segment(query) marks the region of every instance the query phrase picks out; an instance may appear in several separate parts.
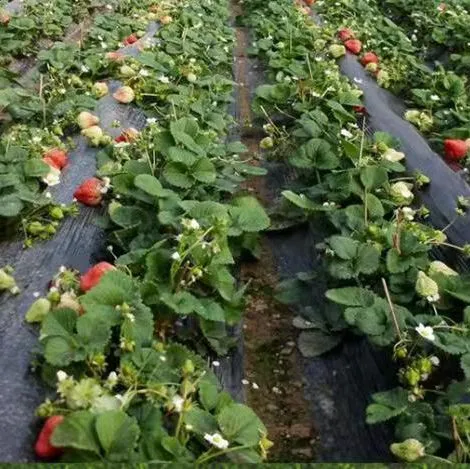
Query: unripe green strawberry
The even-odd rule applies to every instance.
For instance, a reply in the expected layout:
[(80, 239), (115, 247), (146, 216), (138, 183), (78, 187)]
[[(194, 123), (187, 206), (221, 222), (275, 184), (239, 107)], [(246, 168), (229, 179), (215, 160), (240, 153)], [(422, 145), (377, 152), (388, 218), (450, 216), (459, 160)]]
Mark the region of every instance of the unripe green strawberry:
[(334, 44), (329, 47), (329, 54), (335, 58), (339, 58), (345, 55), (346, 53), (346, 49), (344, 45)]
[(45, 228), (39, 221), (34, 221), (36, 222), (32, 222), (27, 225), (27, 232), (33, 235), (37, 235), (43, 232), (44, 232)]
[(47, 298), (49, 301), (55, 304), (57, 304), (60, 300), (61, 296), (59, 292), (57, 291), (52, 291), (48, 294)]
[(52, 224), (47, 224), (45, 228), (45, 233), (51, 235), (55, 234), (57, 230), (56, 229)]
[(422, 358), (418, 360), (416, 364), (419, 370), (422, 374), (427, 374), (431, 373), (432, 369), (432, 365), (431, 361), (427, 358)]
[(397, 358), (402, 359), (406, 358), (408, 352), (406, 347), (399, 347), (395, 350), (395, 354)]
[(273, 147), (274, 143), (273, 139), (270, 137), (264, 137), (260, 142), (259, 146), (263, 149), (269, 149)]
[(28, 323), (42, 322), (49, 312), (51, 308), (51, 303), (48, 299), (44, 298), (39, 298), (31, 305), (26, 314), (25, 318)]
[(390, 447), (391, 452), (396, 456), (408, 462), (413, 462), (425, 456), (425, 447), (420, 441), (410, 438), (400, 443), (393, 443)]
[(419, 383), (420, 377), (420, 372), (412, 368), (408, 368), (410, 369), (407, 369), (404, 376), (410, 386), (415, 386)]
[(57, 220), (61, 220), (64, 218), (64, 214), (63, 210), (59, 207), (58, 206), (54, 206), (49, 209), (49, 214), (53, 219)]

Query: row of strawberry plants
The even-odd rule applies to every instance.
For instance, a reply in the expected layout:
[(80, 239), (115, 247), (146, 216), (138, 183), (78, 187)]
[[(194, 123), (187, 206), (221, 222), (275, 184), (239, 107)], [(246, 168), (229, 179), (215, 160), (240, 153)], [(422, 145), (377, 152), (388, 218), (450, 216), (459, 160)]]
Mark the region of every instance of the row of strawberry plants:
[(384, 12), (403, 28), (413, 42), (417, 45), (424, 57), (431, 57), (437, 53), (441, 55), (445, 52), (449, 55), (443, 58), (446, 62), (446, 67), (461, 73), (469, 72), (470, 45), (468, 39), (470, 28), (470, 15), (469, 11), (470, 5), (458, 1), (440, 2), (430, 2), (418, 0), (411, 1), (395, 0), (383, 0), (381, 4)]
[[(443, 455), (452, 461), (466, 461), (468, 457), (468, 405), (462, 401), (468, 390), (470, 346), (468, 275), (461, 275), (442, 262), (432, 260), (432, 250), (435, 246), (454, 248), (466, 255), (470, 254), (470, 246), (454, 247), (446, 238), (445, 230), (439, 231), (426, 224), (427, 208), (414, 206), (415, 191), (431, 181), (423, 174), (405, 175), (404, 158), (392, 136), (377, 131), (370, 139), (364, 132), (365, 120), (360, 91), (340, 74), (337, 64), (329, 56), (337, 46), (327, 49), (331, 30), (317, 26), (301, 6), (294, 7), (290, 0), (266, 3), (259, 0), (246, 2), (249, 13), (247, 21), (257, 35), (252, 49), (267, 65), (273, 83), (257, 88), (254, 106), (267, 121), (263, 128), (267, 134), (260, 144), (274, 158), (282, 158), (297, 171), (296, 191), (284, 190), (284, 214), (291, 219), (309, 220), (326, 232), (326, 238), (315, 249), (324, 252), (324, 267), (328, 275), (327, 305), (323, 308), (305, 308), (302, 327), (313, 345), (310, 355), (325, 352), (335, 347), (348, 330), (366, 336), (373, 345), (388, 350), (397, 367), (397, 387), (373, 395), (367, 410), (366, 422), (373, 424), (395, 419), (395, 441), (390, 447), (393, 454), (406, 461), (437, 461)], [(301, 272), (298, 277), (282, 284), (283, 297), (290, 300), (311, 287), (317, 276)]]
[[(125, 81), (113, 96), (124, 105), (135, 103), (148, 117), (145, 130), (125, 129), (114, 141), (101, 129), (97, 116), (83, 109), (77, 121), (92, 145), (102, 147), (97, 159), (98, 176), (83, 182), (74, 193), (79, 202), (96, 207), (108, 198), (107, 211), (102, 223), (108, 233), (115, 266), (102, 261), (82, 275), (64, 266), (52, 281), (47, 297), (37, 299), (26, 314), (27, 322), (40, 322), (40, 351), (35, 360), (36, 371), (55, 391), (36, 411), (41, 418), (47, 418), (36, 443), (36, 453), (40, 458), (73, 461), (107, 461), (111, 462), (170, 461), (203, 463), (217, 458), (260, 463), (271, 443), (266, 437), (266, 428), (250, 408), (234, 402), (228, 393), (222, 392), (212, 369), (187, 346), (207, 354), (210, 349), (225, 354), (234, 343), (227, 335), (227, 326), (237, 323), (241, 317), (245, 287), (239, 287), (232, 271), (233, 263), (245, 252), (256, 251), (257, 232), (269, 226), (269, 219), (255, 198), (239, 193), (243, 175), (261, 171), (243, 163), (237, 155), (246, 150), (240, 142), (224, 142), (233, 120), (226, 112), (234, 91), (231, 76), (233, 33), (227, 25), (229, 13), (225, 0), (202, 0), (160, 5), (148, 1), (147, 8), (157, 9), (166, 24), (158, 32), (158, 44), (147, 47), (135, 58), (112, 53), (113, 65), (100, 73)], [(108, 94), (108, 85), (104, 81), (94, 84), (102, 96)], [(131, 15), (142, 10), (140, 5), (126, 14)]]
[(27, 0), (22, 3), (19, 11), (15, 13), (10, 13), (0, 6), (0, 65), (7, 65), (14, 58), (29, 56), (38, 52), (40, 41), (44, 39), (57, 40), (61, 38), (72, 23), (82, 21), (96, 5), (90, 0), (80, 0), (76, 2), (71, 2), (67, 0), (51, 0), (44, 2), (38, 2), (34, 0)]
[(56, 42), (52, 47), (38, 54), (38, 70), (41, 75), (34, 78), (31, 89), (21, 87), (7, 79), (14, 78), (9, 74), (0, 92), (0, 105), (9, 118), (2, 127), (3, 132), (0, 138), (0, 218), (5, 227), (10, 227), (10, 231), (24, 233), (26, 246), (31, 246), (35, 239), (46, 239), (54, 234), (63, 215), (76, 213), (76, 206), (60, 207), (54, 203), (49, 188), (60, 183), (60, 171), (68, 164), (68, 151), (74, 148), (75, 142), (69, 136), (81, 126), (76, 117), (80, 110), (89, 110), (94, 108), (104, 89), (97, 80), (106, 76), (110, 66), (116, 71), (119, 67), (116, 59), (124, 55), (115, 51), (120, 47), (139, 43), (150, 21), (166, 17), (165, 8), (154, 6), (152, 11), (148, 10), (151, 1), (141, 5), (140, 9), (135, 8), (131, 11), (127, 1), (96, 15), (82, 44)]
[[(469, 91), (466, 77), (440, 67), (430, 70), (419, 56), (419, 50), (406, 35), (403, 30), (383, 14), (376, 1), (359, 3), (353, 6), (349, 0), (340, 0), (333, 4), (320, 1), (313, 8), (325, 19), (326, 27), (332, 38), (339, 34), (339, 38), (350, 52), (361, 56), (361, 61), (368, 71), (376, 78), (379, 85), (404, 98), (407, 105), (412, 107), (405, 112), (404, 117), (413, 124), (430, 139), (437, 151), (445, 155), (446, 160), (453, 165), (464, 161), (468, 154), (470, 131), (466, 124), (470, 115)], [(337, 48), (335, 54), (341, 57), (341, 49)]]

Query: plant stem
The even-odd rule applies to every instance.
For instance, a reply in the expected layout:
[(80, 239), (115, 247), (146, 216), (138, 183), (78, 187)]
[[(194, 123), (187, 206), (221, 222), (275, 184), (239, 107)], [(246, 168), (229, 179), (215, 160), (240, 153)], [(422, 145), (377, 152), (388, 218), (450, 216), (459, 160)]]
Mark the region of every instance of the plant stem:
[(196, 464), (201, 464), (206, 462), (214, 458), (228, 453), (242, 450), (250, 448), (249, 444), (243, 446), (239, 446), (230, 448), (216, 452), (215, 452), (211, 454), (206, 453), (196, 460)]
[(385, 278), (381, 278), (387, 301), (388, 302), (390, 309), (391, 315), (393, 320), (397, 335), (400, 340), (402, 340), (401, 334), (397, 318), (395, 313), (393, 304), (391, 300), (387, 284)]

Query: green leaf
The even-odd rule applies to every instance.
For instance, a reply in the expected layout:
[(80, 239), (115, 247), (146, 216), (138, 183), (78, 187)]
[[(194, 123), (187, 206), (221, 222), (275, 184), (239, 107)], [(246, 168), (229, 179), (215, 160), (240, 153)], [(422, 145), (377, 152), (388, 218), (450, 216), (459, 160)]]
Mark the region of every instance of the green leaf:
[(98, 438), (107, 458), (111, 461), (119, 462), (130, 461), (134, 447), (135, 447), (140, 431), (135, 418), (130, 417), (124, 412), (120, 410), (112, 410), (100, 414), (97, 416), (95, 425)]
[(350, 260), (354, 259), (357, 255), (358, 247), (359, 243), (351, 238), (336, 235), (331, 237), (327, 240), (331, 248), (335, 253), (335, 255), (344, 260)]
[(377, 271), (379, 267), (380, 253), (374, 246), (366, 244), (361, 244), (358, 249), (357, 258), (355, 263), (356, 272), (369, 275)]
[(374, 403), (368, 406), (366, 411), (367, 415), (366, 419), (367, 423), (372, 424), (386, 421), (403, 413), (409, 405), (407, 391), (402, 388), (394, 388), (394, 389), (387, 391), (374, 394), (372, 396)]
[(310, 211), (327, 211), (331, 210), (330, 208), (314, 202), (309, 199), (303, 194), (297, 194), (291, 191), (286, 190), (282, 192), (282, 196), (295, 205), (305, 210)]
[(95, 415), (88, 411), (77, 411), (66, 416), (61, 424), (55, 428), (51, 438), (51, 442), (55, 447), (73, 448), (91, 452), (97, 455), (101, 454), (99, 444), (95, 436)]
[(138, 207), (134, 206), (119, 206), (111, 211), (110, 216), (111, 220), (117, 225), (124, 228), (129, 228), (136, 227), (140, 225), (145, 221), (147, 216), (146, 212)]
[(360, 176), (361, 181), (364, 186), (366, 190), (371, 191), (370, 190), (378, 188), (384, 184), (388, 180), (387, 171), (383, 167), (379, 166), (368, 166), (361, 169)]
[(169, 183), (174, 186), (182, 188), (189, 188), (193, 185), (193, 181), (190, 176), (187, 172), (187, 168), (179, 163), (168, 163), (165, 167), (163, 171), (163, 175), (168, 182)]
[(319, 330), (311, 330), (307, 331), (302, 331), (299, 336), (298, 341), (298, 346), (302, 355), (307, 358), (317, 357), (331, 350), (339, 344), (342, 339), (341, 335), (331, 335)]
[(162, 186), (159, 180), (155, 177), (151, 175), (145, 174), (141, 174), (136, 176), (134, 180), (134, 185), (138, 188), (142, 190), (146, 193), (155, 197), (161, 197), (165, 195), (165, 191)]
[(170, 130), (171, 134), (176, 142), (183, 144), (187, 148), (195, 153), (200, 156), (204, 156), (205, 153), (203, 149), (195, 142), (193, 137), (197, 136), (198, 130), (198, 125), (196, 120), (191, 118), (183, 118), (176, 121), (172, 121), (170, 124)]
[(183, 149), (179, 147), (170, 147), (168, 151), (169, 159), (174, 162), (181, 163), (188, 167), (192, 166), (196, 162), (197, 158), (195, 154), (187, 150)]
[(258, 201), (257, 199), (251, 196), (245, 196), (237, 198), (232, 201), (232, 205), (229, 210), (236, 223), (237, 227), (243, 231), (250, 232), (258, 232), (267, 229), (270, 224), (270, 220), (264, 209)]
[(70, 309), (57, 309), (48, 314), (42, 324), (40, 335), (40, 339), (42, 340), (48, 337), (54, 336), (69, 337), (74, 331), (75, 325), (78, 317), (78, 313)]
[(466, 378), (469, 379), (470, 377), (470, 353), (465, 353), (467, 354), (462, 355), (460, 362), (461, 367), (464, 372)]
[(326, 292), (326, 297), (332, 301), (336, 302), (336, 303), (348, 306), (364, 306), (362, 307), (372, 306), (373, 302), (374, 302), (375, 294), (369, 290), (363, 288), (355, 287), (344, 287), (346, 288), (331, 289)]
[(219, 394), (217, 385), (208, 381), (202, 381), (199, 387), (199, 398), (202, 404), (206, 410), (210, 411), (215, 408), (218, 402), (218, 398)]
[(24, 172), (26, 177), (44, 177), (49, 173), (50, 169), (49, 165), (43, 161), (39, 159), (30, 159), (24, 163)]
[(383, 206), (379, 198), (374, 195), (370, 193), (367, 193), (366, 197), (367, 203), (367, 208), (369, 215), (372, 219), (379, 219), (384, 217), (385, 211)]
[(191, 173), (193, 177), (197, 180), (201, 182), (207, 183), (211, 183), (215, 181), (216, 177), (216, 170), (214, 165), (209, 158), (200, 158), (197, 162), (191, 169)]
[(242, 445), (255, 446), (259, 443), (262, 434), (267, 434), (266, 428), (261, 421), (251, 409), (242, 404), (232, 404), (223, 408), (217, 417), (218, 424), (223, 434), (231, 443), (235, 442)]
[(206, 434), (212, 434), (218, 431), (218, 426), (217, 421), (213, 415), (206, 411), (196, 407), (194, 407), (184, 414), (184, 424), (193, 426), (191, 431), (203, 437)]
[(62, 366), (66, 366), (70, 364), (75, 357), (75, 347), (73, 343), (71, 338), (57, 336), (49, 338), (45, 341), (44, 350), (44, 357), (47, 362), (52, 365), (57, 367)]
[(20, 213), (24, 206), (23, 202), (21, 201), (19, 197), (13, 194), (12, 194), (0, 197), (0, 217), (15, 217)]

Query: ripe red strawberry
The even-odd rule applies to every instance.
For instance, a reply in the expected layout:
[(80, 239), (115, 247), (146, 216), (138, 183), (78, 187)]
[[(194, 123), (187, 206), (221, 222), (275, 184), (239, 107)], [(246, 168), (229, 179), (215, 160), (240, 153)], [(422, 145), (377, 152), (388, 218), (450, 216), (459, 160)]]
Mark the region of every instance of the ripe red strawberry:
[(338, 31), (338, 36), (339, 38), (343, 43), (348, 40), (354, 38), (355, 35), (353, 31), (349, 28), (343, 28)]
[(458, 161), (462, 159), (466, 156), (467, 152), (467, 145), (464, 140), (452, 139), (446, 139), (444, 142), (444, 146), (445, 156), (448, 161)]
[(91, 289), (97, 285), (101, 279), (104, 274), (109, 271), (115, 269), (113, 265), (107, 262), (100, 262), (89, 269), (85, 274), (81, 276), (80, 281), (80, 289), (85, 292)]
[(75, 191), (73, 195), (80, 202), (86, 205), (91, 206), (96, 206), (100, 204), (102, 200), (103, 196), (104, 182), (97, 178), (93, 177), (84, 181)]
[(126, 46), (131, 45), (137, 42), (138, 41), (138, 37), (134, 34), (132, 34), (130, 35), (124, 39), (123, 44)]
[(51, 436), (55, 428), (62, 423), (64, 417), (60, 415), (56, 415), (48, 418), (45, 423), (41, 431), (35, 444), (35, 453), (38, 458), (47, 460), (51, 460), (56, 459), (63, 453), (63, 449), (55, 447), (50, 443)]
[(377, 56), (374, 52), (367, 52), (362, 56), (361, 60), (361, 64), (366, 67), (369, 63), (373, 63), (378, 64), (379, 62), (379, 60)]
[(345, 40), (344, 44), (348, 51), (356, 55), (360, 53), (362, 46), (362, 42), (356, 39), (350, 39), (346, 41)]
[(315, 3), (316, 0), (304, 0), (304, 3), (308, 6), (310, 6)]
[(366, 109), (365, 106), (353, 106), (353, 109), (356, 113), (360, 114), (364, 114), (366, 113)]
[[(54, 148), (47, 151), (43, 156), (44, 161), (60, 170), (64, 168), (68, 163), (68, 157), (65, 151), (58, 148)], [(53, 164), (49, 163), (50, 160)]]

